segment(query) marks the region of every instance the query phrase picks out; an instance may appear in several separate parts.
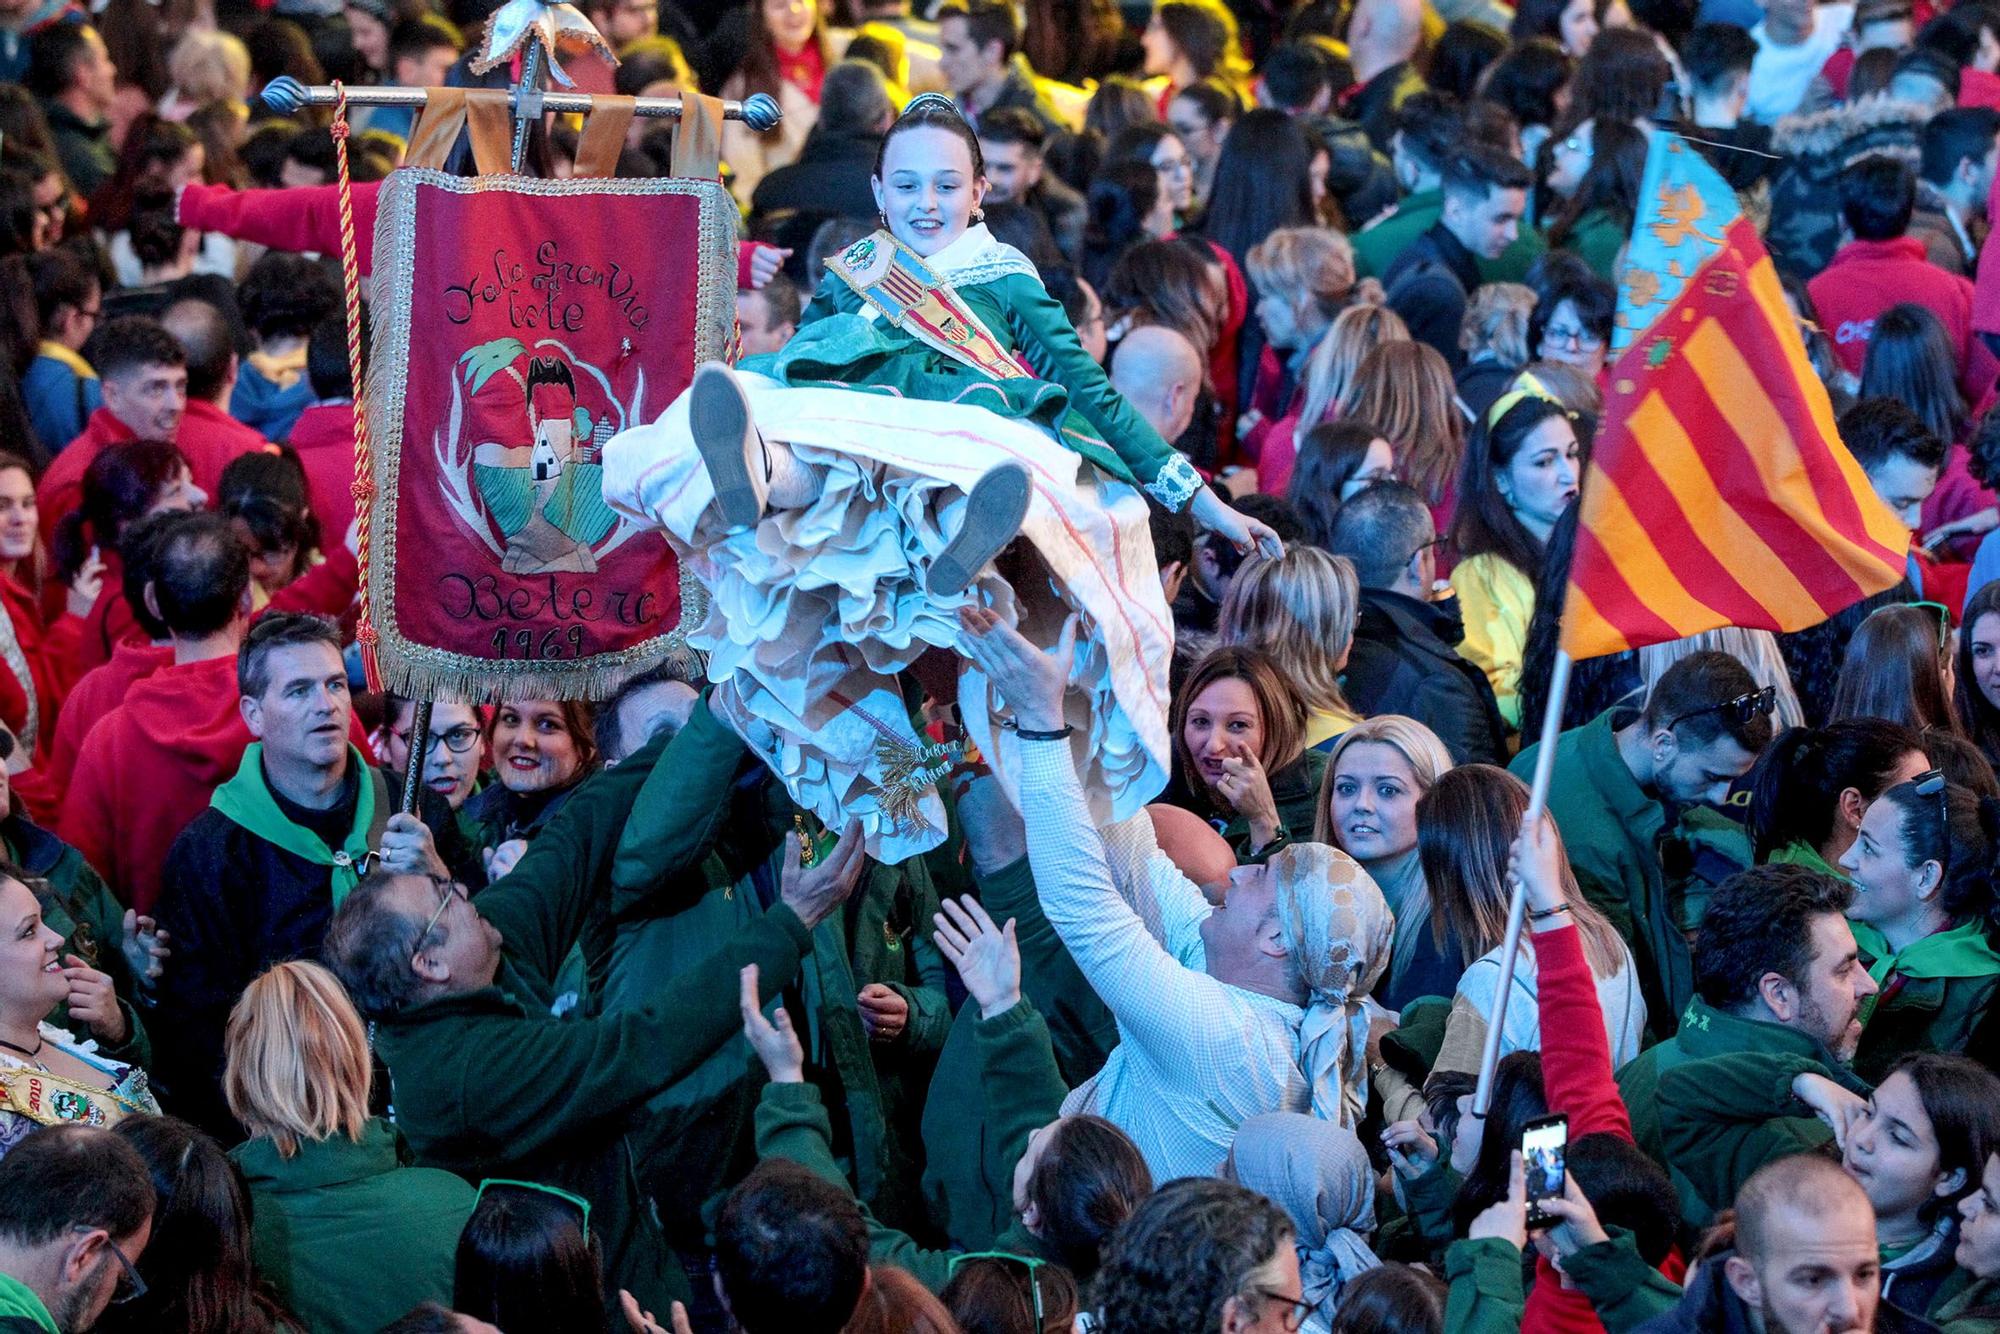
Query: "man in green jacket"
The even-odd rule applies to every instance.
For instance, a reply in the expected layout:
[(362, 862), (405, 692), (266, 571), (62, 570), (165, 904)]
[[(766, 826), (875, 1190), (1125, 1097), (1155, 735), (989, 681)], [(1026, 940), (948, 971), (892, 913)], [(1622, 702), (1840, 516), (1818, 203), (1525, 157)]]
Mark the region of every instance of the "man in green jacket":
[(865, 862), (856, 831), (809, 871), (788, 864), (777, 903), (704, 963), (662, 983), (650, 1004), (617, 1015), (561, 1020), (549, 1015), (556, 977), (609, 879), (610, 865), (638, 789), (666, 747), (660, 737), (622, 764), (588, 780), (506, 877), (470, 903), (462, 886), (441, 877), (374, 873), (346, 898), (327, 933), (326, 958), (364, 1016), (376, 1024), (376, 1049), (389, 1066), (398, 1120), (420, 1162), (477, 1178), (507, 1177), (560, 1185), (592, 1201), (594, 1234), (602, 1238), (608, 1292), (629, 1288), (645, 1309), (663, 1310), (690, 1290), (642, 1199), (626, 1121), (644, 1102), (691, 1070), (738, 1031), (737, 971), (757, 963), (771, 996), (794, 982), (816, 926), (852, 892)]
[[(1548, 807), (1562, 834), (1571, 866), (1587, 899), (1608, 917), (1633, 947), (1653, 1033), (1670, 1035), (1692, 992), (1687, 938), (1700, 923), (1689, 919), (1681, 897), (1671, 891), (1660, 857), (1660, 842), (1670, 825), (1670, 807), (1721, 803), (1771, 739), (1773, 698), (1734, 657), (1718, 652), (1699, 652), (1682, 659), (1660, 677), (1642, 711), (1616, 707), (1559, 737)], [(1532, 775), (1540, 745), (1525, 748), (1509, 767), (1525, 781)]]
[[(1427, 90), (1404, 99), (1394, 113), (1395, 130), (1390, 146), (1393, 169), (1405, 195), (1392, 210), (1352, 236), (1357, 277), (1383, 277), (1411, 242), (1438, 223), (1443, 207), (1442, 173), (1444, 162), (1463, 145), (1465, 126), (1462, 111), (1453, 100)], [(1481, 277), (1488, 282), (1520, 282), (1545, 248), (1540, 233), (1524, 225), (1515, 240), (1496, 260), (1478, 259)]]
[(1857, 947), (1844, 914), (1853, 896), (1850, 885), (1802, 866), (1773, 864), (1734, 875), (1716, 891), (1695, 941), (1693, 959), (1696, 994), (1687, 1006), (1677, 1035), (1642, 1053), (1617, 1074), (1620, 1091), (1631, 1113), (1635, 1141), (1670, 1171), (1688, 1223), (1703, 1227), (1751, 1173), (1773, 1158), (1817, 1148), (1831, 1140), (1831, 1130), (1809, 1117), (1770, 1122), (1734, 1136), (1713, 1135), (1670, 1155), (1666, 1145), (1686, 1140), (1664, 1123), (1671, 1117), (1687, 1119), (1662, 1097), (1662, 1079), (1684, 1064), (1734, 1053), (1742, 1062), (1756, 1062), (1788, 1087), (1805, 1060), (1852, 1081), (1846, 1069), (1859, 1041), (1861, 1003), (1877, 989), (1859, 961)]
[(90, 1329), (109, 1304), (132, 1291), (135, 1267), (150, 1239), (157, 1202), (150, 1171), (128, 1140), (108, 1130), (71, 1124), (43, 1129), (20, 1143), (0, 1163), (0, 1334), (69, 1334)]

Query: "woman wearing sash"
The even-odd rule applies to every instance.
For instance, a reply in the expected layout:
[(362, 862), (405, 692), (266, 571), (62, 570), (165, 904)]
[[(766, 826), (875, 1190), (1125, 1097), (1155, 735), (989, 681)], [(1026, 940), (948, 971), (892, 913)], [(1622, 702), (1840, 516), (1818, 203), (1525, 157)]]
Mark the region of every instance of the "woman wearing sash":
[[(894, 862), (941, 842), (945, 822), (933, 785), (953, 760), (915, 737), (895, 676), (930, 649), (952, 647), (960, 607), (991, 604), (1043, 647), (1052, 646), (1069, 611), (1082, 612), (1070, 720), (1077, 757), (1104, 819), (1126, 818), (1160, 789), (1166, 774), (1167, 661), (1173, 632), (1151, 559), (1141, 489), (1238, 545), (1278, 553), (1276, 534), (1230, 509), (1111, 387), (1024, 255), (994, 240), (979, 219), (985, 184), (976, 137), (947, 98), (918, 96), (884, 138), (873, 183), (885, 226), (834, 257), (798, 332), (782, 351), (729, 368), (710, 362), (659, 422), (624, 433), (606, 447), (605, 495), (615, 508), (662, 527), (711, 592), (711, 614), (688, 641), (710, 653), (717, 709), (777, 771), (795, 800), (832, 824), (859, 818), (872, 856)], [(967, 672), (959, 682), (960, 712), (970, 737), (1010, 790), (1018, 761), (981, 676)], [(1007, 550), (1005, 578), (990, 567)]]
[(117, 1004), (109, 978), (60, 953), (62, 936), (42, 922), (40, 906), (19, 869), (0, 862), (0, 1157), (40, 1126), (76, 1122), (104, 1127), (131, 1113), (159, 1114), (144, 1070), (97, 1056), (94, 1042), (81, 1043), (48, 1020), (58, 1007), (68, 1005), (68, 1018), (82, 1025)]

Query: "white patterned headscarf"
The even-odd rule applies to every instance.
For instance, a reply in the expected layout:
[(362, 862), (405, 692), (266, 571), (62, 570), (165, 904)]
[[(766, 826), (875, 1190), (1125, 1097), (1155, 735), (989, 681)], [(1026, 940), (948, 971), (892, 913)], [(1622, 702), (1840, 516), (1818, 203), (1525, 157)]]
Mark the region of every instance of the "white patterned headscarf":
[(1249, 1118), (1239, 1127), (1230, 1155), (1236, 1182), (1263, 1195), (1284, 1209), (1296, 1226), (1304, 1300), (1319, 1309), (1307, 1329), (1325, 1329), (1341, 1288), (1358, 1274), (1381, 1264), (1363, 1235), (1373, 1230), (1374, 1175), (1367, 1154), (1354, 1132), (1317, 1117), (1294, 1113), (1275, 1113)]
[(1297, 843), (1282, 850), (1268, 863), (1276, 881), (1276, 904), (1281, 933), (1308, 993), (1298, 1058), (1311, 1090), (1311, 1108), (1314, 1115), (1352, 1129), (1365, 1114), (1369, 1017), (1364, 1002), (1387, 968), (1392, 950), (1394, 918), (1380, 891), (1366, 871), (1343, 852), (1325, 844)]

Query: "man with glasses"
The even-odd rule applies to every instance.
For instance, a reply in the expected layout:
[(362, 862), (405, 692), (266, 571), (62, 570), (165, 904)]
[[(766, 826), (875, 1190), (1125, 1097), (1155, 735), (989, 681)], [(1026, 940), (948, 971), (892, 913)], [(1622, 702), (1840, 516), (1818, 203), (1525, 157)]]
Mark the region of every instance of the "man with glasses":
[(101, 287), (95, 271), (71, 250), (53, 248), (30, 256), (28, 262), (42, 335), (36, 356), (21, 380), (21, 392), (37, 439), (51, 457), (82, 432), (89, 418), (102, 404), (101, 381), (80, 351), (95, 330), (101, 309)]
[(609, 1293), (628, 1288), (646, 1310), (662, 1311), (691, 1291), (638, 1187), (648, 1101), (686, 1077), (741, 1030), (739, 972), (747, 963), (759, 965), (766, 1000), (794, 984), (816, 927), (844, 903), (867, 865), (857, 827), (810, 869), (788, 857), (772, 909), (715, 941), (711, 957), (672, 976), (655, 977), (650, 995), (617, 1013), (559, 1020), (550, 1013), (558, 974), (580, 941), (588, 954), (603, 943), (595, 927), (610, 909), (611, 866), (635, 799), (667, 747), (660, 735), (619, 764), (592, 777), (536, 839), (509, 875), (471, 901), (462, 881), (384, 863), (344, 898), (326, 935), (324, 957), (374, 1030), (378, 1052), (389, 1066), (400, 1127), (421, 1162), (476, 1179), (498, 1177), (557, 1185), (591, 1202), (591, 1226), (602, 1245)]
[(441, 797), (420, 792), (421, 818), (400, 813), (399, 786), (367, 760), (356, 743), (339, 632), (329, 621), (300, 612), (263, 616), (251, 630), (235, 660), (238, 712), (250, 738), (235, 769), (175, 840), (163, 866), (158, 916), (176, 949), (158, 986), (162, 1036), (156, 1036), (155, 1079), (180, 1114), (230, 1144), (241, 1132), (222, 1100), (223, 1034), (230, 1009), (249, 982), (274, 963), (316, 954), (335, 908), (378, 861), (397, 871), (483, 878), (480, 864)]
[(1456, 651), (1464, 632), (1455, 600), (1433, 601), (1439, 541), (1429, 507), (1419, 493), (1401, 482), (1386, 481), (1366, 487), (1338, 509), (1327, 548), (1353, 562), (1361, 590), (1359, 612), (1343, 684), (1350, 701), (1363, 715), (1400, 714), (1418, 719), (1438, 735), (1457, 762), (1500, 763), (1506, 754), (1506, 729), (1486, 674)]
[(132, 1300), (146, 1290), (134, 1266), (149, 1244), (157, 1202), (150, 1173), (142, 1157), (125, 1139), (106, 1129), (59, 1125), (35, 1133), (0, 1160), (0, 1334), (79, 1334), (92, 1328), (108, 1306)]
[(1293, 1334), (1315, 1314), (1315, 1307), (1304, 1299), (1294, 1223), (1280, 1207), (1255, 1192), (1230, 1182), (1204, 1177), (1188, 1177), (1168, 1182), (1140, 1205), (1107, 1245), (1094, 1288), (1102, 1328), (1125, 1334)]
[[(1696, 806), (1720, 807), (1772, 738), (1775, 695), (1734, 658), (1721, 652), (1699, 652), (1682, 659), (1661, 676), (1642, 709), (1616, 705), (1589, 723), (1559, 736), (1548, 806), (1564, 837), (1571, 866), (1586, 897), (1608, 917), (1632, 945), (1653, 1033), (1672, 1034), (1694, 990), (1687, 934), (1699, 925), (1698, 910), (1669, 882), (1660, 851), (1662, 838)], [(1539, 747), (1531, 744), (1509, 766), (1524, 781), (1531, 779)]]

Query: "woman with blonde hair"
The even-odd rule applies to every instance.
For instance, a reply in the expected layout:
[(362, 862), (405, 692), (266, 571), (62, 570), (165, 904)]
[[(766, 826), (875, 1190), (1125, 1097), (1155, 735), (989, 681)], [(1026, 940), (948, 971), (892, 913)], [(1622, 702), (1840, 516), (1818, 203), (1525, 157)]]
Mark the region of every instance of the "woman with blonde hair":
[(369, 1115), (371, 1060), (366, 1031), (346, 993), (330, 972), (313, 962), (293, 961), (277, 965), (251, 983), (235, 1006), (226, 1028), (224, 1091), (230, 1110), (251, 1137), (229, 1154), (243, 1173), (253, 1201), (252, 1251), (258, 1271), (269, 1280), (285, 1305), (314, 1330), (367, 1334), (424, 1301), (451, 1302), (456, 1244), (476, 1201), (472, 1187), (451, 1172), (407, 1166), (409, 1154), (396, 1128)]
[(1359, 583), (1349, 560), (1310, 546), (1293, 544), (1277, 559), (1252, 558), (1238, 569), (1219, 611), (1220, 643), (1258, 648), (1269, 656), (1306, 709), (1304, 748), (1329, 751), (1335, 740), (1361, 720), (1342, 694), (1339, 678), (1350, 652), (1358, 609)]
[(1416, 812), (1419, 802), (1454, 765), (1448, 750), (1432, 730), (1412, 717), (1390, 714), (1361, 721), (1335, 743), (1319, 796), (1313, 839), (1342, 849), (1370, 874), (1395, 916), (1395, 929), (1389, 967), (1375, 994), (1385, 1007), (1398, 1011), (1419, 996), (1449, 994), (1464, 971), (1465, 959), (1441, 943), (1432, 929), (1432, 906), (1419, 852)]
[(1291, 413), (1272, 427), (1258, 453), (1259, 489), (1267, 494), (1285, 495), (1305, 434), (1345, 413), (1341, 404), (1351, 390), (1359, 366), (1376, 347), (1392, 342), (1409, 342), (1410, 334), (1400, 315), (1365, 296), (1339, 313), (1307, 357)]
[(185, 33), (175, 45), (167, 61), (171, 85), (160, 102), (157, 113), (165, 120), (184, 122), (198, 108), (220, 102), (241, 110), (247, 100), (251, 71), (249, 53), (240, 39), (226, 32), (194, 28)]
[(1455, 487), (1465, 448), (1466, 420), (1457, 398), (1449, 365), (1441, 354), (1426, 344), (1410, 341), (1388, 341), (1377, 346), (1362, 360), (1338, 408), (1342, 415), (1353, 414), (1374, 424), (1396, 450), (1398, 475), (1426, 497), (1438, 533), (1449, 533), (1457, 499)]
[[(1417, 805), (1419, 853), (1433, 905), (1433, 929), (1439, 949), (1453, 948), (1472, 961), (1457, 984), (1443, 1042), (1431, 1074), (1477, 1072), (1498, 992), (1501, 950), (1510, 904), (1510, 859), (1528, 804), (1528, 789), (1518, 778), (1494, 766), (1473, 763), (1445, 773)], [(1637, 1056), (1645, 1029), (1646, 1007), (1630, 950), (1608, 919), (1580, 891), (1565, 854), (1559, 855), (1564, 895), (1596, 983), (1614, 1069)], [(1504, 1021), (1500, 1055), (1541, 1048), (1533, 944), (1523, 937)]]
[(1644, 695), (1675, 663), (1695, 653), (1714, 650), (1728, 654), (1747, 668), (1760, 688), (1769, 687), (1774, 691), (1773, 723), (1779, 732), (1806, 724), (1803, 710), (1775, 635), (1767, 630), (1729, 626), (1707, 631), (1677, 640), (1648, 645), (1636, 651)]
[(1536, 298), (1533, 289), (1519, 283), (1493, 283), (1480, 286), (1468, 300), (1458, 342), (1467, 357), (1456, 378), (1457, 393), (1469, 412), (1481, 419), (1512, 384), (1518, 371), (1529, 361), (1528, 329)]
[[(1260, 459), (1264, 438), (1281, 422), (1301, 411), (1306, 363), (1339, 314), (1360, 294), (1353, 247), (1341, 233), (1318, 227), (1288, 227), (1276, 229), (1250, 249), (1244, 267), (1256, 297), (1255, 312), (1267, 344), (1256, 371), (1247, 414), (1251, 423), (1242, 435), (1246, 449)], [(1379, 285), (1369, 280), (1365, 293), (1379, 293)]]

